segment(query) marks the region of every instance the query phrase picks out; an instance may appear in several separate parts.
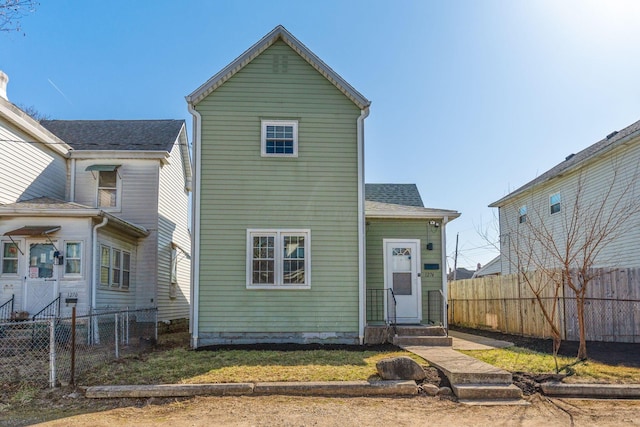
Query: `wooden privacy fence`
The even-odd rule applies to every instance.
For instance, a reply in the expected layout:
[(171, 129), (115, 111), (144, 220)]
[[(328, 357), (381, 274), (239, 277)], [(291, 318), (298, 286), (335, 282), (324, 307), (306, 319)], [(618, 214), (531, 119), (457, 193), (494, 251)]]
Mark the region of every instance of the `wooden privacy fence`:
[[(532, 288), (536, 290), (540, 300), (560, 331), (563, 340), (579, 340), (579, 335), (575, 295), (568, 287), (564, 286), (557, 290), (551, 283), (544, 284), (545, 276), (539, 273), (534, 273), (529, 276), (531, 286), (519, 275), (494, 276), (449, 282), (449, 301), (448, 312), (449, 324), (473, 328), (490, 329), (510, 334), (546, 338), (551, 338), (551, 329), (544, 317), (540, 304)], [(589, 285), (585, 303), (585, 315), (586, 339), (590, 341), (625, 342), (640, 342), (640, 269), (598, 269), (596, 278)]]

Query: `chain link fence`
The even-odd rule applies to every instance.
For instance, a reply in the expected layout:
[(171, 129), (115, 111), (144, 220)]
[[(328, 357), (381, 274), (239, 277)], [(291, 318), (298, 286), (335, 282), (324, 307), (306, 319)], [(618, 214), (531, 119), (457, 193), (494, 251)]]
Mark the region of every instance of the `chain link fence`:
[(125, 355), (145, 351), (157, 342), (157, 308), (111, 311), (103, 310), (87, 315), (50, 319), (0, 323), (0, 383), (28, 383), (55, 387), (61, 384), (74, 383), (75, 378), (90, 369)]

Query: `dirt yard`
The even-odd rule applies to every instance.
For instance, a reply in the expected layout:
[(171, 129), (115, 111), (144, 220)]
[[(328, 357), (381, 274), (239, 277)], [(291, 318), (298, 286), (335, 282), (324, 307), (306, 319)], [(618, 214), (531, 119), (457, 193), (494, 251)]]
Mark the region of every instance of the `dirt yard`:
[[(383, 425), (406, 426), (426, 425), (433, 426), (459, 426), (463, 425), (486, 426), (508, 425), (513, 426), (622, 426), (640, 425), (640, 401), (547, 399), (537, 394), (528, 398), (531, 404), (527, 406), (499, 406), (495, 407), (469, 406), (438, 398), (421, 396), (413, 398), (318, 398), (278, 396), (256, 397), (202, 397), (185, 400), (169, 400), (151, 399), (145, 400), (92, 403), (90, 408), (84, 407), (88, 399), (77, 399), (74, 411), (68, 407), (54, 418), (0, 420), (2, 426), (34, 425), (47, 419), (41, 426), (152, 426), (338, 426), (353, 425), (366, 426)], [(70, 415), (74, 412), (85, 412), (79, 415)]]

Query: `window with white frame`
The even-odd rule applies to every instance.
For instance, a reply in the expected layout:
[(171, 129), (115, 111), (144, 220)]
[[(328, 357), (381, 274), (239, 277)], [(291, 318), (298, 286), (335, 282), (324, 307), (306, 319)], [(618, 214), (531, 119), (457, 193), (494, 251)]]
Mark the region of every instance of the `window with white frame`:
[(64, 275), (67, 276), (80, 276), (82, 272), (82, 242), (65, 242), (65, 257), (64, 262), (65, 266)]
[(263, 120), (261, 123), (261, 156), (288, 157), (297, 157), (298, 153), (298, 122), (289, 120)]
[(101, 245), (100, 268), (100, 285), (115, 289), (128, 290), (130, 286), (131, 253), (118, 248), (112, 248), (105, 245)]
[(247, 287), (254, 288), (301, 289), (310, 288), (310, 230), (248, 230), (247, 245)]
[(527, 207), (528, 206), (524, 205), (519, 208), (519, 215), (518, 219), (520, 224), (525, 223), (526, 223), (527, 219)]
[(553, 214), (552, 215), (561, 211), (561, 197), (560, 193), (555, 193), (550, 196), (550, 214)]
[(117, 207), (118, 203), (118, 173), (116, 169), (112, 171), (98, 171), (98, 179), (97, 202), (98, 207), (113, 208)]
[(2, 242), (2, 251), (0, 255), (2, 256), (2, 261), (0, 265), (0, 274), (7, 275), (18, 275), (18, 259), (19, 249), (17, 243), (13, 242)]

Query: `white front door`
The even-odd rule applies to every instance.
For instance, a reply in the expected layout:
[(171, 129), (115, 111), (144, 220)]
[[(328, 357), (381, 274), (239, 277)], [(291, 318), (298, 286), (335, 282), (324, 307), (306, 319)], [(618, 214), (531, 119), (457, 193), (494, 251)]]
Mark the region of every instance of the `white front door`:
[(420, 266), (420, 241), (413, 239), (384, 239), (385, 288), (392, 289), (396, 304), (396, 322), (405, 324), (418, 323), (422, 320)]
[(25, 276), (25, 292), (24, 305), (23, 309), (33, 315), (40, 311), (54, 300), (57, 296), (57, 267), (54, 263), (54, 253), (56, 250), (54, 244), (48, 241), (32, 240), (27, 242), (28, 259)]

